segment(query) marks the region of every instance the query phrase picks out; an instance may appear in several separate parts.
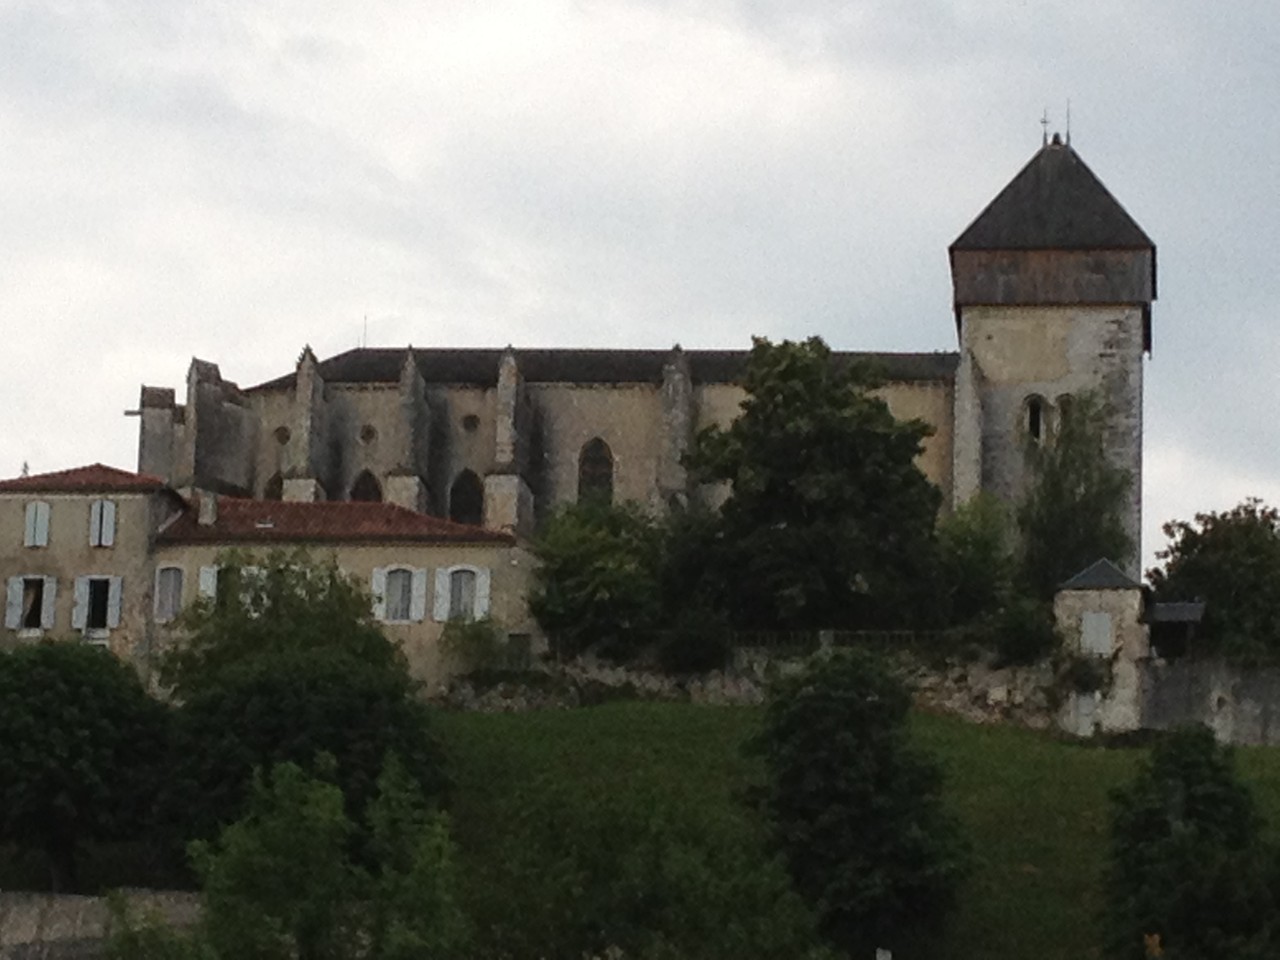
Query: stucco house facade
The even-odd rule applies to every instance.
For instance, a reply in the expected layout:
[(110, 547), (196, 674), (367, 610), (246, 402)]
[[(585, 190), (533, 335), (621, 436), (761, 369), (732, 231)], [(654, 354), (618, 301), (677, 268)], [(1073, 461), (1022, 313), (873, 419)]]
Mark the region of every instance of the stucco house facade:
[(104, 646), (148, 674), (159, 654), (175, 641), (174, 620), (185, 607), (198, 598), (216, 599), (230, 555), (246, 566), (274, 551), (302, 550), (317, 561), (330, 561), (370, 593), (373, 615), (404, 652), (414, 677), (429, 683), (441, 681), (450, 670), (441, 653), (440, 638), (448, 620), (489, 618), (516, 648), (531, 649), (537, 633), (524, 604), (533, 559), (513, 534), (454, 523), (384, 502), (305, 503), (237, 499), (204, 492), (184, 497), (160, 478), (99, 465), (0, 481), (0, 572), (6, 588), (4, 643), (73, 636)]

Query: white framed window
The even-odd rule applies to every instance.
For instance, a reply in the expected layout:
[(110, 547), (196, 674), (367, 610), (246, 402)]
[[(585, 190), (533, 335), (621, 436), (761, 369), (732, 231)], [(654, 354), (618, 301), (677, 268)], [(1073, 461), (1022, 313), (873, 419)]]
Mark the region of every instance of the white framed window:
[(96, 547), (111, 547), (114, 543), (116, 516), (116, 506), (113, 501), (102, 499), (91, 502), (90, 513), (89, 545)]
[(24, 545), (28, 547), (46, 547), (49, 541), (50, 509), (49, 503), (44, 501), (33, 501), (26, 504), (24, 534)]
[(5, 626), (9, 629), (24, 632), (48, 630), (53, 629), (56, 609), (56, 578), (42, 575), (23, 575), (9, 578), (6, 584)]
[(117, 628), (120, 622), (122, 594), (122, 579), (117, 576), (98, 576), (90, 575), (75, 578), (74, 601), (72, 613), (72, 628), (80, 630), (90, 637), (101, 637), (111, 630)]
[(371, 581), (374, 605), (373, 610), (375, 618), (383, 622), (394, 623), (421, 622), (424, 618), (426, 610), (427, 570), (402, 566), (394, 566), (373, 569)]
[(159, 623), (168, 623), (175, 619), (181, 611), (184, 582), (184, 573), (183, 568), (172, 566), (158, 568), (156, 574), (155, 597), (155, 620)]
[(488, 616), (490, 608), (490, 570), (466, 564), (437, 569), (433, 613), (434, 619), (440, 622), (456, 619), (475, 620)]
[(200, 567), (198, 573), (198, 595), (202, 598), (212, 600), (216, 599), (218, 592), (219, 567), (214, 565)]

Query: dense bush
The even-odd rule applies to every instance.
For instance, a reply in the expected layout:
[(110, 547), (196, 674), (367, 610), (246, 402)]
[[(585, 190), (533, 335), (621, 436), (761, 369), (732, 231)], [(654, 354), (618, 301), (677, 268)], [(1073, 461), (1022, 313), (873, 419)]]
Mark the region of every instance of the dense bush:
[(657, 784), (616, 790), (613, 784), (598, 778), (583, 791), (580, 784), (538, 782), (514, 785), (497, 846), (486, 852), (486, 869), (471, 878), (469, 900), (476, 924), (480, 957), (592, 957), (619, 948), (629, 960), (763, 960), (808, 956), (816, 939), (811, 916), (794, 894), (780, 865), (764, 856), (759, 839), (731, 820), (711, 817)]
[(441, 752), (431, 732), (429, 708), (415, 696), (414, 687), (405, 673), (357, 661), (340, 651), (313, 650), (261, 656), (221, 672), (217, 683), (190, 697), (177, 712), (177, 754), (173, 771), (175, 815), (185, 838), (208, 837), (240, 816), (253, 771), (288, 761), (312, 772), (321, 753), (337, 763), (332, 775), (346, 801), (347, 813), (356, 820), (362, 817), (387, 753), (396, 753), (426, 796), (440, 797), (446, 784)]
[(772, 834), (800, 894), (815, 908), (823, 933), (853, 957), (871, 957), (877, 947), (897, 949), (936, 934), (956, 899), (958, 885), (967, 868), (967, 850), (957, 824), (941, 805), (942, 776), (938, 766), (910, 743), (905, 724), (911, 698), (901, 682), (871, 654), (853, 651), (813, 661), (803, 673), (780, 681), (772, 692), (762, 732), (755, 744), (765, 761), (766, 777), (761, 796)]
[[(1131, 784), (1112, 793), (1111, 860), (1106, 879), (1107, 927), (1111, 946), (1119, 959), (1161, 955), (1173, 960), (1260, 960), (1280, 955), (1280, 918), (1275, 850), (1261, 841), (1262, 825), (1249, 792), (1237, 778), (1230, 749), (1216, 744), (1210, 731), (1203, 727), (1180, 731), (1159, 741)], [(1163, 954), (1149, 952), (1158, 945)]]
[(75, 889), (77, 885), (77, 854), (86, 841), (138, 836), (152, 822), (153, 802), (159, 790), (169, 735), (168, 709), (147, 694), (134, 670), (106, 651), (72, 639), (23, 645), (0, 655), (0, 840), (44, 851), (52, 870), (55, 890)]

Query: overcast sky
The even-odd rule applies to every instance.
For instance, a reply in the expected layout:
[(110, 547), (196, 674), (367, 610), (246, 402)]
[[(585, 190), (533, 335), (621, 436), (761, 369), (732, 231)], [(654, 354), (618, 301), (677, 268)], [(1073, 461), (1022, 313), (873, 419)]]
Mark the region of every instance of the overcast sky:
[(784, 339), (820, 334), (836, 349), (955, 350), (946, 247), (1040, 146), (1042, 111), (1062, 130), (1070, 100), (1072, 145), (1157, 243), (1160, 281), (1146, 399), (1145, 555), (1163, 545), (1159, 524), (1256, 495), (1280, 504), (1278, 311), (1280, 12), (1263, 0), (655, 0), (649, 2), (224, 0), (202, 4), (147, 0), (0, 1), (0, 358), (0, 476), (99, 461), (135, 468), (137, 420), (123, 417), (143, 383), (180, 387), (192, 355), (218, 362), (224, 376), (246, 386), (289, 371), (305, 342), (322, 357), (356, 346), (542, 346), (746, 348), (753, 333)]

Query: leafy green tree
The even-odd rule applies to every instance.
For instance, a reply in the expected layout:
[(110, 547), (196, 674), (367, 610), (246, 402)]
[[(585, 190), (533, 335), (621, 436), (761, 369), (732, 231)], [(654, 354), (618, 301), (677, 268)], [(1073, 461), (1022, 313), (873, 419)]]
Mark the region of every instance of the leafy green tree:
[(940, 520), (938, 532), (941, 578), (947, 593), (946, 604), (952, 624), (968, 624), (999, 611), (1011, 598), (1016, 570), (1009, 519), (1003, 504), (989, 493), (980, 493)]
[(606, 653), (625, 654), (630, 644), (645, 641), (658, 623), (662, 607), (658, 581), (661, 558), (661, 535), (658, 525), (634, 503), (612, 505), (593, 500), (565, 507), (546, 522), (533, 547), (539, 562), (528, 607), (561, 656), (573, 656), (592, 646), (603, 646)]
[[(527, 791), (513, 790), (498, 842), (471, 883), (468, 900), (476, 921), (479, 957), (600, 957), (612, 948), (638, 960), (773, 960), (778, 957), (819, 957), (813, 917), (793, 891), (781, 866), (767, 856), (759, 837), (732, 818), (710, 817), (675, 790), (659, 785), (624, 790), (602, 780), (585, 790), (560, 784), (532, 784)], [(520, 911), (510, 910), (513, 898), (521, 902)]]
[(0, 839), (45, 852), (51, 869), (54, 890), (76, 889), (78, 851), (86, 841), (136, 837), (152, 821), (152, 804), (161, 777), (169, 734), (169, 710), (146, 693), (135, 671), (106, 651), (71, 639), (22, 645), (0, 655)]
[(936, 933), (955, 902), (958, 886), (967, 869), (967, 850), (954, 819), (944, 810), (941, 797), (942, 775), (937, 765), (910, 743), (905, 723), (911, 698), (902, 683), (877, 659), (865, 651), (849, 651), (811, 662), (801, 674), (781, 680), (771, 694), (762, 732), (753, 746), (764, 758), (765, 776), (761, 797), (772, 835), (800, 894), (815, 909), (823, 934), (852, 957), (870, 957), (879, 946), (901, 951)]
[(433, 798), (442, 795), (446, 785), (442, 752), (432, 733), (429, 707), (416, 697), (414, 685), (404, 671), (356, 660), (345, 651), (317, 647), (251, 657), (238, 666), (222, 668), (216, 684), (201, 687), (177, 709), (177, 752), (173, 772), (174, 815), (185, 837), (212, 837), (218, 828), (240, 816), (254, 769), (267, 769), (286, 761), (315, 772), (318, 756), (327, 755), (337, 763), (331, 775), (346, 800), (348, 813), (358, 821), (374, 795), (377, 779), (387, 753), (396, 753), (420, 791)]
[(1207, 727), (1185, 729), (1160, 740), (1129, 786), (1112, 793), (1111, 856), (1106, 879), (1106, 919), (1111, 947), (1117, 957), (1139, 960), (1157, 943), (1170, 960), (1259, 960), (1280, 955), (1280, 918), (1275, 851), (1261, 840), (1262, 824), (1251, 795), (1237, 777), (1230, 749), (1217, 744)]
[(268, 777), (255, 774), (246, 817), (227, 827), (215, 843), (193, 843), (192, 852), (203, 890), (205, 934), (219, 957), (231, 960), (344, 960), (358, 955), (361, 927), (358, 911), (370, 888), (367, 876), (353, 865), (347, 852), (354, 828), (345, 814), (342, 792), (335, 786), (310, 777), (294, 764), (279, 764)]
[(1157, 600), (1170, 601), (1201, 599), (1206, 601), (1205, 619), (1197, 634), (1197, 643), (1228, 656), (1246, 658), (1273, 656), (1280, 652), (1280, 512), (1251, 497), (1228, 511), (1196, 514), (1194, 522), (1171, 521), (1162, 528), (1170, 543), (1156, 555), (1164, 564), (1147, 572)]
[(1023, 584), (1031, 596), (1050, 601), (1060, 584), (1102, 557), (1122, 563), (1135, 547), (1126, 531), (1123, 518), (1133, 478), (1108, 459), (1105, 442), (1106, 410), (1097, 394), (1087, 393), (1077, 396), (1061, 416), (1058, 429), (1051, 442), (1027, 448), (1031, 474), (1029, 487), (1017, 513), (1022, 546), (1021, 565)]
[(470, 928), (459, 902), (459, 875), (447, 818), (426, 803), (417, 784), (395, 754), (390, 754), (378, 781), (378, 794), (369, 809), (373, 858), (378, 868), (373, 882), (372, 911), (368, 940), (370, 956), (382, 960), (412, 960), (460, 956), (470, 939)]
[(739, 416), (727, 428), (711, 427), (699, 434), (687, 462), (702, 482), (728, 481), (732, 489), (721, 511), (721, 566), (727, 607), (737, 624), (757, 628), (787, 628), (904, 626), (903, 620), (932, 607), (912, 602), (932, 581), (935, 517), (941, 496), (914, 462), (930, 429), (921, 421), (897, 422), (873, 389), (879, 384), (868, 367), (837, 363), (821, 339), (774, 344), (755, 337), (742, 383), (746, 393)]
[(370, 597), (359, 585), (341, 573), (334, 562), (316, 563), (304, 550), (290, 553), (276, 551), (260, 559), (235, 551), (220, 558), (220, 586), (216, 599), (198, 601), (180, 619), (181, 641), (162, 659), (161, 678), (182, 699), (215, 685), (223, 671), (234, 669), (255, 658), (283, 653), (322, 650), (343, 652), (358, 662), (395, 671), (403, 669), (403, 658), (397, 647), (386, 638), (373, 618)]

